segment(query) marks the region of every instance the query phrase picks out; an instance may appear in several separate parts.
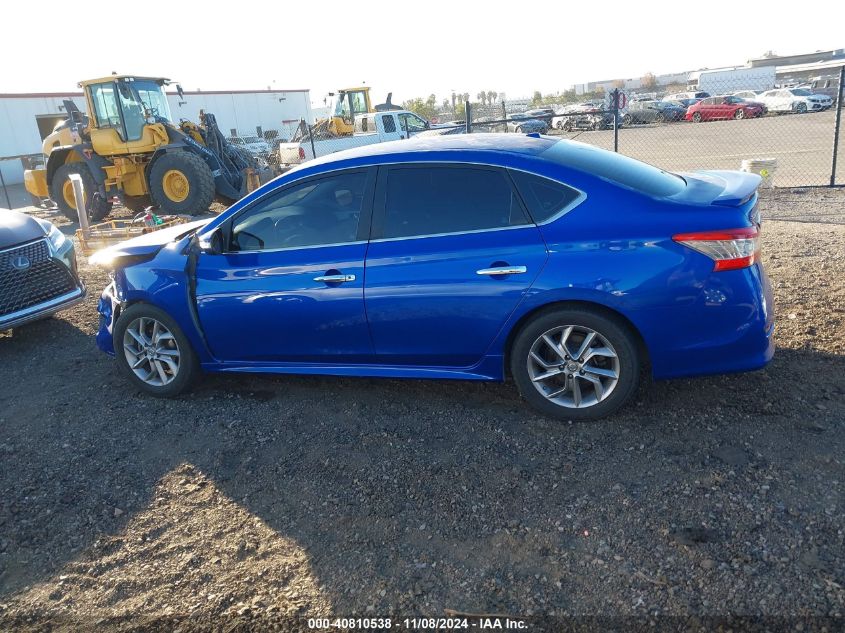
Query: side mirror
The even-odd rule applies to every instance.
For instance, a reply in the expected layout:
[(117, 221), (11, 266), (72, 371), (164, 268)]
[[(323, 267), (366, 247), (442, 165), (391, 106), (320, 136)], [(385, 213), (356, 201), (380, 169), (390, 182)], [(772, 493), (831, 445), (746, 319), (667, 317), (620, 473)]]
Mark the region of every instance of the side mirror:
[(199, 249), (203, 252), (212, 255), (219, 255), (223, 253), (223, 233), (220, 227), (216, 227), (211, 233), (202, 236), (199, 240)]

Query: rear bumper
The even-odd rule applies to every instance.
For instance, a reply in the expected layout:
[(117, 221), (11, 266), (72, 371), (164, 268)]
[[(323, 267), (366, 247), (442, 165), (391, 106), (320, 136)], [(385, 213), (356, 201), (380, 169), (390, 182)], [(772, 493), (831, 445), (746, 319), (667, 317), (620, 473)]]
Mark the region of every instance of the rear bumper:
[(39, 304), (30, 307), (23, 310), (5, 315), (0, 320), (0, 331), (11, 329), (44, 318), (75, 305), (83, 301), (86, 294), (85, 286), (80, 282), (78, 287), (72, 291)]
[(652, 373), (656, 380), (693, 376), (751, 371), (762, 368), (772, 359), (774, 352), (774, 329), (773, 296), (769, 282), (761, 265), (756, 265), (747, 269), (715, 273), (701, 286), (699, 298), (684, 309), (665, 314), (658, 329), (645, 336), (652, 355)]

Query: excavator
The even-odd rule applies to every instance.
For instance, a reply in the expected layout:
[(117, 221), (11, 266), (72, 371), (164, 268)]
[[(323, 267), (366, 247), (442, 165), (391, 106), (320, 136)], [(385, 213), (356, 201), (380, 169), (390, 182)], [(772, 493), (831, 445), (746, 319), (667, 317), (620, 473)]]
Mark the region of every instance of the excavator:
[[(43, 141), (45, 167), (24, 172), (25, 187), (33, 196), (52, 199), (64, 215), (73, 220), (79, 219), (70, 175), (78, 174), (82, 179), (86, 207), (92, 220), (102, 220), (110, 211), (115, 196), (128, 208), (138, 211), (155, 204), (165, 214), (197, 214), (206, 211), (215, 199), (231, 203), (259, 186), (262, 177), (256, 161), (248, 152), (229, 143), (220, 131), (213, 114), (201, 112), (199, 124), (185, 120), (173, 121), (164, 87), (171, 83), (167, 78), (114, 75), (107, 77), (83, 81), (78, 84), (83, 90), (87, 106), (86, 115), (70, 99), (63, 102), (68, 118), (59, 124)], [(181, 98), (184, 92), (177, 83), (177, 91)]]

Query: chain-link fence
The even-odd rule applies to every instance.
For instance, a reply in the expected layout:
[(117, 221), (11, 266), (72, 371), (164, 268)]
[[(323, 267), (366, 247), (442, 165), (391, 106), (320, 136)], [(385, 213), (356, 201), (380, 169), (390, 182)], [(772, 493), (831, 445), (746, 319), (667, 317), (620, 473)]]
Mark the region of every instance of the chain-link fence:
[(671, 171), (706, 169), (743, 169), (763, 174), (767, 185), (782, 187), (845, 185), (845, 160), (837, 160), (839, 131), (841, 127), (841, 84), (845, 67), (830, 71), (829, 76), (812, 82), (788, 81), (775, 87), (767, 73), (703, 73), (690, 78), (691, 84), (629, 93), (613, 90), (602, 98), (572, 103), (531, 104), (526, 102), (463, 103), (459, 112), (443, 112), (438, 118), (449, 122), (433, 124), (412, 113), (400, 111), (364, 114), (345, 124), (348, 129), (338, 130), (343, 124), (328, 119), (313, 125), (302, 123), (288, 142), (279, 142), (271, 161), (277, 172), (329, 153), (374, 143), (420, 136), (496, 132), (552, 134), (620, 152)]
[(493, 118), (490, 107), (478, 108), (470, 104), (470, 131), (475, 132), (502, 131), (549, 133), (622, 153), (672, 171), (704, 169), (742, 169), (762, 173), (769, 185), (783, 187), (845, 185), (845, 161), (837, 159), (842, 123), (842, 80), (845, 71), (843, 67), (835, 69), (831, 76), (811, 83), (795, 81), (773, 87), (758, 76), (721, 76), (702, 72), (688, 90), (629, 93), (614, 90), (603, 100), (529, 108), (524, 106), (521, 112), (511, 112), (506, 105), (500, 105), (501, 116)]

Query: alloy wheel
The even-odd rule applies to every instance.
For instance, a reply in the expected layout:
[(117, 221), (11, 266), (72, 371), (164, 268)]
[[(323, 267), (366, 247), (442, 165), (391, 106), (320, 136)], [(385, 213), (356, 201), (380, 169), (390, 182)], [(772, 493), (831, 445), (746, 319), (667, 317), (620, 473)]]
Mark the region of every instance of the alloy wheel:
[(179, 373), (181, 356), (177, 342), (172, 332), (161, 321), (148, 317), (140, 317), (133, 320), (126, 329), (123, 338), (123, 345), (125, 357), (130, 368), (138, 378), (149, 385), (158, 387), (166, 385), (173, 381)]
[(604, 400), (612, 393), (619, 381), (620, 363), (616, 350), (602, 334), (586, 326), (568, 325), (553, 328), (540, 335), (531, 346), (527, 361), (528, 375), (538, 392), (554, 404), (568, 408), (584, 408), (592, 406)]

